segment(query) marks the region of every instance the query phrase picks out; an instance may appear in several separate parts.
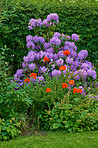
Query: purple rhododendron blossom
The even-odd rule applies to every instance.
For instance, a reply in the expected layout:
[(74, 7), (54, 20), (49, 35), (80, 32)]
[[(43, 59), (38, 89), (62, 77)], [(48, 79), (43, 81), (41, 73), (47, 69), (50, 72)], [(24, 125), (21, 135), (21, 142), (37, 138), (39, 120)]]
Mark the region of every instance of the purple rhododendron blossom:
[(21, 79), (16, 75), (18, 74), (14, 74), (14, 79), (15, 81), (19, 81)]
[(52, 70), (52, 75), (53, 77), (59, 75), (60, 76), (61, 75), (61, 71), (59, 70), (54, 70), (53, 72)]
[(34, 70), (35, 68), (35, 64), (33, 63), (29, 63), (31, 64), (28, 64), (30, 70)]
[(68, 39), (66, 40), (70, 40), (70, 36), (65, 37)]
[(77, 46), (73, 46), (74, 50), (77, 51)]
[(78, 57), (81, 61), (82, 60), (88, 56), (88, 51), (86, 50), (82, 50), (78, 53)]
[(81, 66), (82, 69), (90, 69), (92, 67), (90, 65), (86, 63), (82, 63)]
[(24, 68), (28, 67), (27, 66), (27, 62), (26, 65), (23, 61), (22, 66)]
[(62, 35), (58, 32), (55, 32), (54, 35), (54, 37), (60, 37)]
[(36, 54), (36, 59), (38, 59), (38, 60), (43, 58), (43, 57), (46, 53), (41, 50), (40, 52)]
[(54, 49), (52, 47), (45, 50), (45, 51), (49, 53), (53, 53), (54, 51)]
[(67, 57), (66, 59), (66, 63), (72, 64), (73, 62), (73, 58)]
[(46, 53), (41, 50), (39, 53), (40, 58), (42, 59), (43, 57)]
[(50, 22), (52, 21), (50, 20), (55, 20), (57, 24), (58, 22), (59, 24), (59, 17), (56, 13), (52, 13), (47, 16), (47, 21)]
[(73, 48), (75, 45), (75, 43), (73, 42), (66, 41), (65, 44), (66, 45), (71, 48)]
[(31, 19), (29, 22), (29, 25), (33, 26), (31, 27), (36, 27), (36, 24), (35, 19)]
[(28, 41), (26, 45), (27, 47), (28, 48), (34, 49), (35, 48), (35, 44), (31, 41), (29, 43)]
[(73, 39), (71, 40), (78, 41), (79, 40), (79, 36), (76, 34), (72, 34), (71, 38)]
[(27, 63), (31, 61), (34, 61), (36, 56), (36, 53), (34, 51), (30, 50), (28, 53), (28, 54), (25, 58), (25, 55), (23, 59), (24, 59), (24, 62), (28, 62)]
[(44, 67), (40, 67), (41, 73), (44, 72), (45, 72), (49, 71), (47, 67), (43, 66)]
[(81, 74), (82, 79), (83, 78), (87, 78), (88, 73), (85, 71), (87, 70), (81, 69), (78, 71), (78, 74)]
[(34, 28), (32, 26), (28, 26), (29, 30), (32, 30)]
[(46, 53), (47, 58), (52, 59), (53, 57), (53, 53)]
[(38, 37), (38, 41), (43, 44), (45, 43), (45, 39), (42, 37)]
[(39, 79), (37, 81), (39, 82), (44, 80), (44, 78), (45, 77), (41, 76), (36, 77)]
[(93, 67), (91, 62), (90, 62), (86, 60), (83, 62), (86, 63), (92, 68)]
[(23, 76), (22, 72), (23, 74), (23, 69), (18, 69), (16, 73), (17, 75), (17, 77), (21, 78)]
[(78, 54), (74, 51), (72, 51), (70, 55), (71, 55), (71, 57), (75, 58), (77, 55)]
[(36, 44), (39, 40), (38, 36), (34, 36), (35, 37), (32, 37), (33, 40)]
[(55, 44), (53, 45), (59, 46), (61, 44), (61, 40), (60, 39), (56, 37), (52, 37), (52, 39), (50, 39), (50, 44)]
[(26, 38), (26, 41), (29, 42), (34, 38), (30, 35), (29, 34)]
[(39, 50), (41, 47), (41, 45), (37, 44), (35, 47), (35, 49)]
[(45, 43), (44, 46), (45, 49), (47, 49), (51, 47), (51, 44), (49, 43)]
[(65, 56), (62, 51), (60, 51), (57, 53), (58, 57), (63, 57), (64, 59)]
[(35, 19), (36, 25), (37, 26), (41, 26), (42, 24), (42, 20), (40, 19)]
[(69, 50), (69, 46), (65, 45), (64, 48), (64, 50)]
[(96, 79), (97, 75), (95, 70), (92, 70), (92, 75), (93, 79)]
[(41, 26), (42, 24), (42, 23), (41, 19), (34, 19), (32, 18), (29, 22), (29, 26), (33, 27), (32, 28), (37, 26)]
[(53, 57), (54, 60), (57, 60), (58, 59), (58, 55), (56, 54), (54, 54)]
[(42, 25), (46, 25), (44, 26), (48, 27), (53, 23), (50, 23), (52, 22), (48, 23), (47, 19), (44, 19)]
[(60, 58), (61, 59), (56, 60), (57, 65), (63, 65), (64, 61), (64, 60)]

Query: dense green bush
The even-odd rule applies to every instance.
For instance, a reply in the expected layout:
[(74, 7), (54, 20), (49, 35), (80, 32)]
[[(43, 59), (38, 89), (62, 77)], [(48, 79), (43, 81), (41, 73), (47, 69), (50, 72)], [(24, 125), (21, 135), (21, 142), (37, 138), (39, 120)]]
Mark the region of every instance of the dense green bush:
[(72, 101), (70, 98), (68, 103), (67, 98), (62, 99), (62, 100), (55, 103), (53, 108), (51, 109), (53, 110), (47, 110), (42, 112), (42, 114), (40, 114), (40, 128), (47, 129), (45, 130), (50, 129), (52, 130), (57, 129), (62, 129), (71, 132), (76, 132), (76, 131), (80, 132), (88, 130), (98, 130), (98, 112), (97, 105), (98, 107), (97, 100), (94, 99), (96, 98), (88, 99), (90, 98), (86, 96), (85, 99), (83, 99), (79, 96), (77, 95)]
[(0, 47), (1, 47), (6, 44), (8, 48), (12, 49), (11, 50), (7, 52), (7, 59), (13, 67), (12, 66), (14, 74), (15, 73), (17, 69), (21, 67), (21, 62), (23, 58), (24, 55), (27, 55), (28, 49), (27, 49), (25, 40), (27, 35), (31, 33), (29, 32), (28, 27), (28, 23), (31, 18), (36, 18), (36, 19), (40, 18), (45, 19), (48, 14), (50, 13), (54, 13), (54, 12), (58, 14), (60, 18), (60, 22), (55, 30), (61, 33), (67, 34), (70, 35), (73, 33), (80, 35), (81, 40), (76, 44), (79, 52), (82, 49), (87, 49), (89, 53), (89, 60), (94, 62), (92, 63), (97, 64), (98, 64), (97, 57), (97, 21), (97, 14), (98, 16), (97, 9), (97, 2), (92, 0), (87, 2), (80, 0), (82, 1), (77, 1), (73, 3), (74, 2), (70, 1), (62, 0), (62, 2), (57, 0), (50, 1), (50, 0), (46, 1), (42, 0), (43, 1), (36, 0), (38, 1), (33, 1), (29, 0), (28, 2), (25, 0), (26, 1), (21, 1), (19, 0), (15, 2), (16, 1), (10, 1), (10, 3), (9, 0), (2, 3), (1, 21), (0, 28), (0, 37), (1, 35), (0, 42)]
[(13, 138), (14, 138), (22, 132), (19, 130), (21, 124), (17, 122), (17, 121), (14, 117), (9, 120), (5, 120), (0, 118), (0, 141), (3, 140), (1, 141), (6, 140)]
[[(0, 54), (0, 140), (6, 140), (11, 138), (15, 138), (20, 132), (20, 125), (22, 124), (21, 117), (23, 114), (27, 114), (27, 109), (28, 107), (31, 103), (30, 99), (28, 97), (25, 92), (22, 88), (19, 90), (15, 91), (15, 84), (11, 82), (12, 77), (9, 77), (10, 73), (9, 72), (10, 68), (9, 70), (8, 64), (5, 58), (5, 51), (10, 49), (8, 49), (5, 47)], [(21, 120), (21, 124), (20, 123)], [(24, 116), (25, 118), (25, 115)]]

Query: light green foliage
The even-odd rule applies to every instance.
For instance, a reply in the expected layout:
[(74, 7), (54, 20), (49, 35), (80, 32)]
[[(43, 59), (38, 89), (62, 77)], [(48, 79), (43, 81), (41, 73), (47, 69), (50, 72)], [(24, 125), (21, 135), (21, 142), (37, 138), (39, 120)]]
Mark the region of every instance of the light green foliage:
[(0, 118), (0, 141), (3, 140), (1, 141), (6, 140), (8, 140), (12, 138), (14, 138), (22, 132), (18, 129), (20, 127), (20, 123), (18, 123), (14, 117), (9, 120), (5, 120)]
[(98, 101), (92, 98), (93, 99), (88, 99), (90, 98), (86, 96), (85, 99), (84, 99), (77, 95), (77, 97), (72, 100), (69, 97), (69, 101), (66, 97), (60, 101), (56, 102), (53, 107), (52, 110), (48, 110), (44, 112), (42, 112), (42, 115), (40, 115), (41, 126), (45, 129), (52, 129), (50, 130), (58, 129), (62, 129), (66, 131), (73, 132), (77, 132), (75, 131), (82, 132), (88, 130), (97, 130), (98, 128), (98, 107)]

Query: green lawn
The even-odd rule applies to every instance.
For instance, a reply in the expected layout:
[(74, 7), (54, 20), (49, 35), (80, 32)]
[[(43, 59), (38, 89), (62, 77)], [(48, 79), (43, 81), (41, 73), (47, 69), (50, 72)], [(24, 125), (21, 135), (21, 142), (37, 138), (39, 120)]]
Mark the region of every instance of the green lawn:
[(35, 135), (35, 134), (31, 136), (27, 136), (19, 137), (13, 140), (8, 141), (0, 142), (0, 148), (98, 148), (98, 131), (93, 131), (91, 132), (75, 133), (74, 134), (70, 133), (60, 132), (46, 132), (46, 134), (44, 135)]

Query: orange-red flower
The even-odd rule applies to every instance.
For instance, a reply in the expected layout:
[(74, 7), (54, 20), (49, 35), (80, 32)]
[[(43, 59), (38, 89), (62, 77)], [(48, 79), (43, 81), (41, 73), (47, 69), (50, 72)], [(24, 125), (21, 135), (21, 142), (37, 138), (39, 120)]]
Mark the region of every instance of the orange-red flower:
[(77, 88), (73, 88), (73, 93), (76, 93), (77, 92)]
[(66, 50), (64, 51), (63, 52), (64, 55), (69, 55), (70, 53), (70, 51), (68, 50)]
[(53, 91), (49, 88), (47, 88), (46, 91), (47, 93)]
[(61, 66), (60, 65), (59, 70), (63, 71), (66, 70), (66, 66)]
[(33, 79), (36, 79), (37, 76), (36, 73), (32, 73), (31, 72), (30, 77), (33, 77)]
[(74, 88), (73, 91), (73, 93), (82, 93), (82, 90), (80, 89)]
[(74, 80), (70, 80), (69, 83), (70, 85), (74, 85)]
[(77, 93), (82, 93), (82, 90), (81, 89), (77, 89)]
[(45, 62), (48, 61), (51, 61), (46, 57), (45, 56), (43, 61)]
[(23, 81), (26, 82), (30, 82), (30, 79), (28, 77)]
[(62, 83), (62, 88), (67, 88), (68, 86), (68, 84), (66, 83)]

